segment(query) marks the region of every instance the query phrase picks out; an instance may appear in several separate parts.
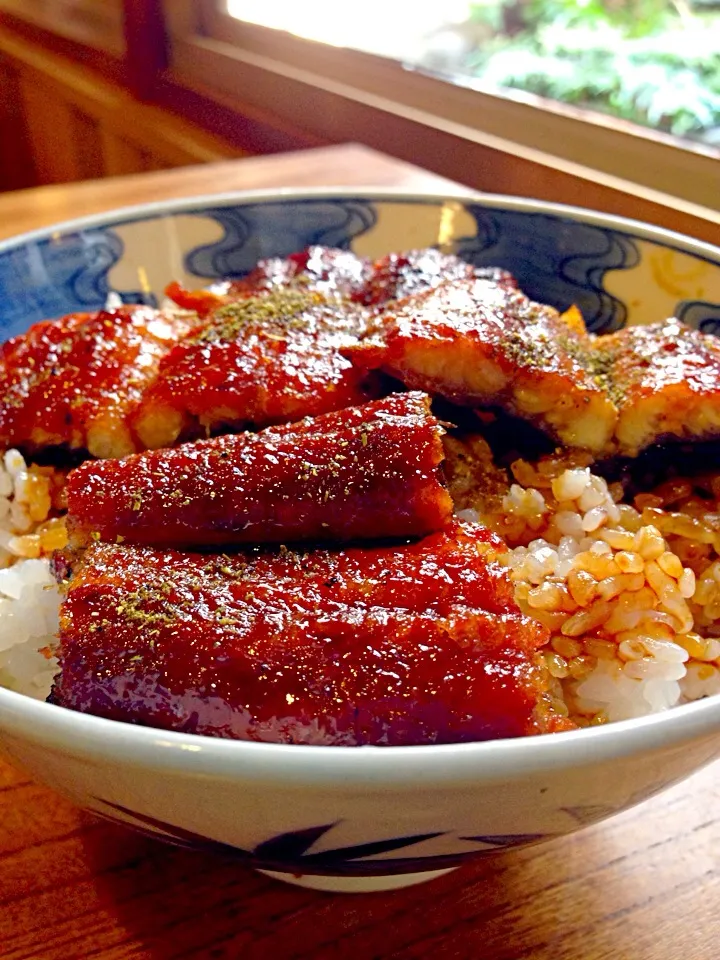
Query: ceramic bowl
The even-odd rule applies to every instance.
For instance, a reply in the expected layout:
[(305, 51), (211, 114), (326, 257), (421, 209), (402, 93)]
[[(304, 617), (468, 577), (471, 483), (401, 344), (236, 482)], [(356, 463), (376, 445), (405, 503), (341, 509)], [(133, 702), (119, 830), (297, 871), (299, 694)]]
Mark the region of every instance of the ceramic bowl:
[[(565, 734), (473, 744), (390, 748), (334, 748), (223, 741), (138, 727), (78, 714), (0, 689), (0, 745), (10, 759), (94, 812), (177, 844), (229, 853), (245, 863), (289, 881), (326, 890), (383, 890), (431, 879), (471, 858), (565, 834), (617, 813), (678, 781), (720, 755), (720, 696), (653, 716)], [(515, 274), (530, 297), (564, 309), (577, 303), (594, 332), (676, 316), (705, 331), (720, 330), (720, 249), (635, 222), (576, 209), (517, 199), (470, 195), (466, 198), (421, 197), (376, 190), (369, 192), (313, 192), (217, 196), (144, 206), (68, 223), (0, 244), (0, 334), (4, 339), (43, 318), (102, 306), (111, 290), (128, 302), (157, 303), (168, 280), (181, 279), (200, 286), (220, 277), (244, 275), (260, 257), (288, 254), (312, 243), (345, 247), (370, 255), (432, 244), (455, 251), (478, 265), (500, 265)]]

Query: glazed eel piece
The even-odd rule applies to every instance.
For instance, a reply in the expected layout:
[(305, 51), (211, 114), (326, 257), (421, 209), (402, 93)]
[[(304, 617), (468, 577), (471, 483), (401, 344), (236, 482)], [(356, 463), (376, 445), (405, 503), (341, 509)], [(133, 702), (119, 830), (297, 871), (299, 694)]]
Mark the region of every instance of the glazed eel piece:
[[(242, 279), (225, 281), (215, 284), (209, 289), (189, 290), (176, 282), (166, 287), (166, 294), (182, 307), (196, 311), (204, 317), (214, 310), (235, 300), (288, 286), (335, 295), (361, 304), (377, 306), (435, 286), (442, 282), (474, 276), (473, 267), (451, 254), (444, 254), (433, 248), (420, 249), (388, 254), (375, 260), (358, 256), (347, 250), (315, 245), (284, 258), (270, 258), (262, 260)], [(495, 272), (507, 282), (515, 283), (510, 276), (501, 271)]]
[(181, 307), (196, 311), (203, 317), (221, 307), (237, 300), (267, 292), (289, 287), (338, 296), (344, 299), (351, 299), (356, 291), (363, 288), (370, 262), (346, 250), (315, 245), (284, 258), (277, 257), (262, 259), (244, 278), (217, 282), (207, 289), (189, 289), (177, 282), (170, 283), (164, 292)]
[(516, 736), (569, 728), (568, 722), (554, 714), (546, 690), (547, 678), (534, 651), (547, 640), (545, 628), (523, 615), (514, 604), (512, 583), (497, 557), (505, 548), (501, 540), (482, 526), (456, 524), (413, 544), (304, 552), (279, 548), (213, 556), (95, 542), (78, 558), (55, 559), (58, 576), (70, 576), (60, 616), (59, 671), (49, 700), (55, 704), (121, 721), (211, 736), (271, 742), (342, 746), (446, 743)]
[(117, 309), (75, 314), (33, 325), (28, 331), (5, 342), (0, 349), (0, 447), (18, 447), (31, 455), (50, 447), (89, 452), (94, 457), (119, 457), (143, 448), (132, 428), (132, 416), (147, 387), (155, 380), (162, 357), (196, 324), (198, 317), (159, 311), (143, 306), (128, 306)]
[(335, 296), (304, 289), (282, 288), (231, 302), (210, 313), (196, 330), (174, 347), (161, 363), (157, 381), (147, 392), (133, 424), (145, 447), (153, 449), (229, 429), (257, 428), (300, 419), (362, 403), (382, 393), (377, 376), (358, 369), (340, 354), (340, 348), (353, 343), (365, 324), (365, 310)]
[(392, 395), (365, 405), (250, 434), (228, 435), (110, 461), (86, 462), (70, 473), (67, 486), (68, 526), (71, 542), (77, 546), (99, 539), (169, 546), (203, 546), (242, 543), (329, 541), (419, 536), (442, 528), (452, 516), (452, 501), (440, 478), (443, 429), (430, 411), (430, 398), (418, 392)]
[(578, 315), (570, 311), (563, 316), (551, 307), (533, 302), (498, 273), (443, 284), (387, 306), (374, 316), (361, 341), (343, 347), (343, 353), (364, 371), (382, 371), (402, 381), (406, 386), (440, 395), (457, 404), (475, 407), (498, 407), (531, 422), (562, 444), (595, 452), (605, 451), (611, 439), (617, 416), (616, 408), (590, 368), (590, 340)]
[(619, 412), (616, 435), (619, 453), (633, 457), (650, 445), (666, 440), (697, 441), (720, 436), (720, 340), (715, 336), (699, 333), (674, 318), (664, 322), (645, 326), (630, 326), (613, 334), (597, 337), (593, 354), (593, 364), (600, 381), (607, 389)]

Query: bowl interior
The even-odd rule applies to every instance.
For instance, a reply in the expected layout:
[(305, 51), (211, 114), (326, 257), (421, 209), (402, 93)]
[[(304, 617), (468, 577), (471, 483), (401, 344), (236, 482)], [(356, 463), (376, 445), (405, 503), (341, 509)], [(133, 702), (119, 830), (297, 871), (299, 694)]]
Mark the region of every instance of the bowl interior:
[[(346, 248), (366, 257), (431, 245), (452, 251), (478, 266), (501, 266), (514, 274), (530, 297), (563, 309), (577, 304), (592, 332), (607, 332), (631, 323), (649, 323), (674, 315), (707, 332), (720, 332), (720, 249), (632, 221), (576, 209), (520, 199), (469, 195), (465, 198), (421, 197), (388, 191), (287, 193), (253, 194), (188, 199), (118, 211), (68, 223), (0, 243), (0, 340), (22, 332), (32, 323), (69, 312), (102, 308), (112, 291), (126, 302), (162, 303), (164, 286), (174, 278), (195, 287), (246, 274), (261, 257), (285, 256), (312, 244)], [(29, 721), (43, 740), (74, 738), (88, 750), (116, 734), (112, 750), (148, 748), (148, 762), (157, 763), (159, 742), (156, 732), (72, 714), (56, 724), (57, 708), (0, 689), (5, 729), (21, 731)], [(569, 733), (555, 743), (532, 744), (532, 753), (562, 753), (564, 763), (575, 748), (584, 754), (586, 741), (617, 751), (616, 736), (624, 730), (628, 751), (634, 752), (656, 724), (668, 731), (667, 715), (613, 724), (613, 730)], [(265, 755), (268, 746), (209, 742), (204, 738), (169, 733), (162, 741), (170, 755), (188, 748), (222, 757), (239, 749)], [(504, 770), (511, 752), (517, 755), (519, 769), (527, 766), (529, 744), (503, 742), (434, 749), (434, 755), (464, 758), (479, 750), (485, 758), (496, 752)], [(716, 724), (719, 703), (691, 705), (671, 722), (680, 740)], [(285, 762), (307, 752), (303, 747), (291, 747)], [(357, 768), (358, 755), (349, 760), (348, 770)], [(331, 777), (338, 775), (336, 753)]]
[(673, 315), (709, 333), (720, 329), (720, 250), (655, 228), (609, 216), (526, 200), (472, 196), (450, 199), (375, 192), (371, 194), (331, 193), (300, 194), (288, 192), (282, 195), (240, 195), (191, 199), (140, 207), (76, 221), (0, 244), (0, 335), (3, 339), (23, 331), (33, 322), (71, 312), (102, 308), (110, 292), (117, 292), (124, 302), (161, 303), (165, 284), (174, 279), (199, 287), (223, 278), (244, 276), (260, 258), (287, 255), (312, 244), (345, 248), (369, 256), (431, 245), (453, 252), (479, 266), (501, 266), (514, 274), (529, 297), (564, 309), (577, 304), (592, 332), (607, 332), (631, 323), (651, 323)]

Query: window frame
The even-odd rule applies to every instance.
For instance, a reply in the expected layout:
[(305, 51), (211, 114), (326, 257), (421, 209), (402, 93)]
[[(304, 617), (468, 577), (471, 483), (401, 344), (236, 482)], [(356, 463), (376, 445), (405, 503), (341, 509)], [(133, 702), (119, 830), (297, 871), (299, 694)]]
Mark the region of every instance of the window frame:
[[(621, 121), (528, 95), (503, 96), (454, 84), (438, 77), (408, 69), (384, 57), (331, 46), (239, 20), (220, 10), (216, 0), (164, 0), (172, 76), (197, 91), (213, 91), (289, 121), (300, 117), (308, 132), (331, 141), (358, 138), (366, 142), (373, 112), (413, 120), (429, 129), (443, 130), (527, 160), (611, 184), (620, 181), (649, 199), (656, 194), (673, 198), (680, 206), (699, 206), (720, 211), (720, 168), (717, 152)], [(383, 149), (376, 136), (371, 145)]]
[[(139, 101), (165, 109), (207, 130), (246, 153), (270, 153), (356, 141), (477, 190), (554, 201), (613, 213), (655, 224), (713, 243), (720, 243), (720, 163), (705, 150), (679, 148), (671, 137), (657, 138), (632, 125), (586, 114), (532, 97), (506, 98), (457, 86), (374, 55), (333, 47), (241, 21), (222, 13), (212, 0), (112, 0), (123, 8), (124, 52), (119, 56), (57, 31), (57, 24), (28, 16), (28, 8), (41, 0), (0, 0), (0, 32), (10, 42), (13, 36), (87, 67), (132, 93)], [(609, 156), (614, 165), (602, 164), (597, 159)]]

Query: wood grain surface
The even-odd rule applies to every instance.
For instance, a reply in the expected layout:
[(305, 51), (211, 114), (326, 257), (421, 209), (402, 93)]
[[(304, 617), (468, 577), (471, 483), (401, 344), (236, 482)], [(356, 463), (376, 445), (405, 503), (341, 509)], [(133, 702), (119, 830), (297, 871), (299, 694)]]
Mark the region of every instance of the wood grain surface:
[[(216, 960), (347, 960), (381, 958), (428, 958), (448, 960), (718, 960), (720, 950), (720, 765), (712, 765), (677, 787), (605, 823), (538, 847), (492, 855), (427, 884), (391, 893), (345, 896), (320, 894), (277, 883), (228, 860), (172, 848), (95, 819), (0, 760), (0, 959), (5, 960)], [(435, 191), (451, 188), (438, 178), (356, 146), (337, 148), (66, 187), (43, 188), (0, 198), (0, 228), (6, 235), (100, 209), (166, 196), (281, 185), (383, 184)]]
[(0, 195), (0, 239), (66, 220), (116, 208), (175, 198), (230, 191), (272, 189), (287, 187), (367, 187), (378, 186), (395, 187), (410, 191), (456, 194), (473, 192), (468, 188), (362, 146), (352, 144), (326, 147), (313, 150), (248, 158), (72, 184), (49, 185)]
[(393, 893), (333, 896), (302, 890), (269, 880), (231, 861), (169, 847), (96, 820), (9, 767), (0, 765), (0, 956), (5, 960), (84, 960), (242, 958), (246, 960), (348, 960), (352, 958), (474, 958), (488, 960), (716, 960), (718, 953), (720, 886), (720, 770), (716, 764), (668, 792), (604, 824), (535, 848), (493, 855), (429, 883)]

